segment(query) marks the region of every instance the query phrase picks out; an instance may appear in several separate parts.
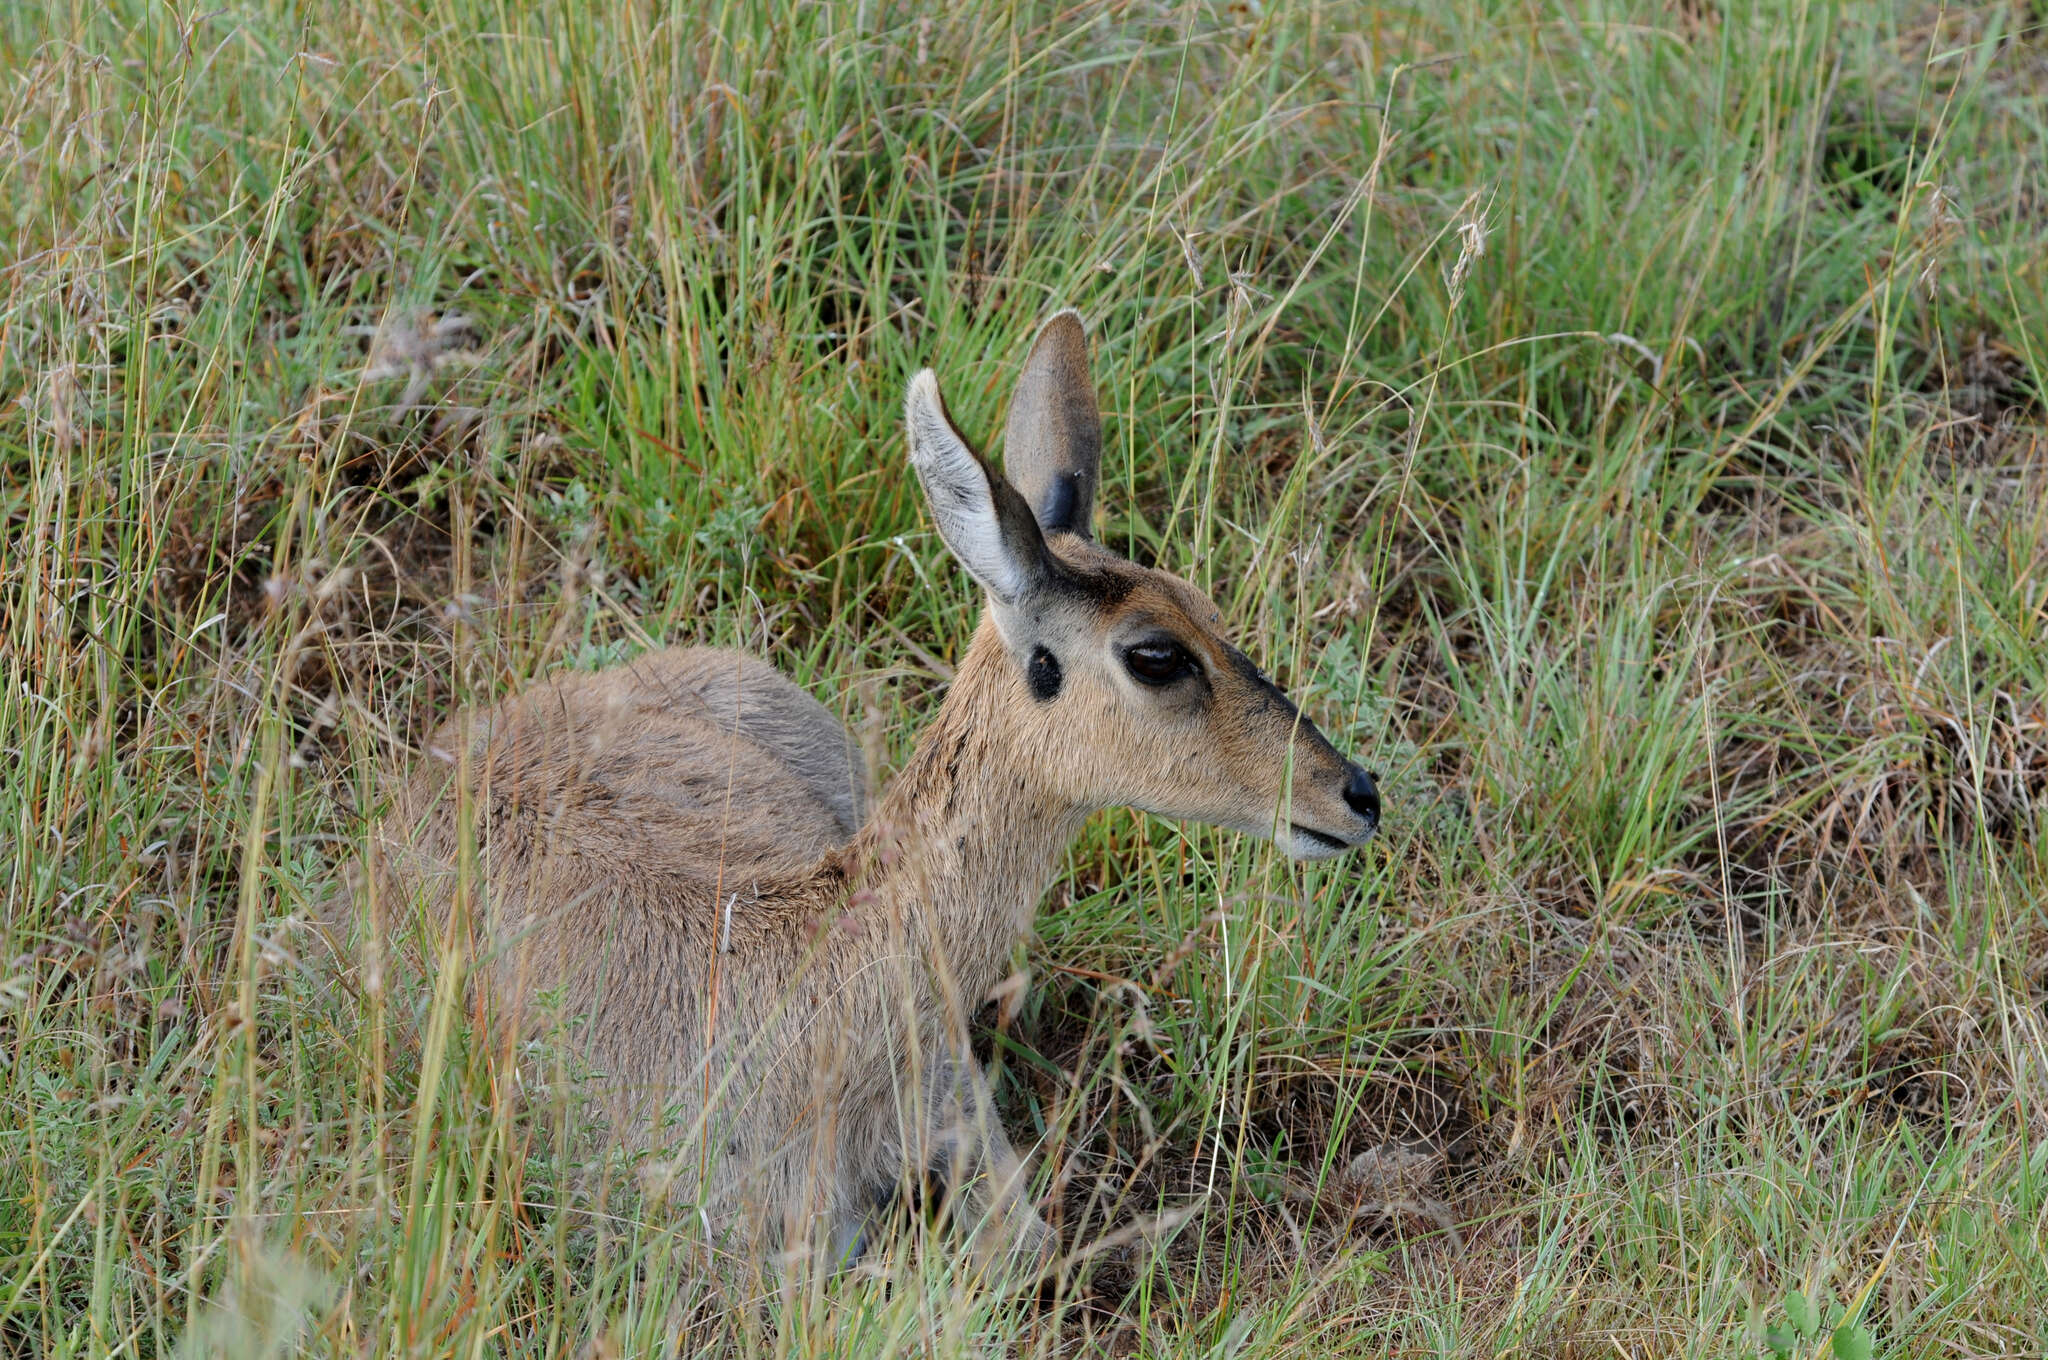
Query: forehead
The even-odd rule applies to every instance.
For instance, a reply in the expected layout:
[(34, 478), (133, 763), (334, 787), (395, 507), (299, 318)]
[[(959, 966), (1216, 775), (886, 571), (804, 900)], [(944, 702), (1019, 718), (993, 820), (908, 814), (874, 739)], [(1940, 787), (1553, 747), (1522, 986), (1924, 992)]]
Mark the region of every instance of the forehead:
[(1184, 579), (1167, 572), (1140, 566), (1093, 542), (1070, 535), (1058, 535), (1048, 539), (1048, 546), (1074, 576), (1077, 588), (1103, 611), (1104, 621), (1152, 614), (1162, 624), (1183, 622), (1205, 632), (1214, 632), (1220, 621), (1220, 612), (1208, 597)]

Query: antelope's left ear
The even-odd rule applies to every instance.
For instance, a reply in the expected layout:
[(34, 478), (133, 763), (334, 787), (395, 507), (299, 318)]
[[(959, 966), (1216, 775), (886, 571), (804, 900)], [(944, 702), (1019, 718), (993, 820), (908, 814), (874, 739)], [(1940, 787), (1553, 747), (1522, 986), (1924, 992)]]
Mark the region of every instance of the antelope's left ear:
[(947, 414), (934, 373), (925, 368), (911, 380), (905, 405), (910, 457), (943, 540), (961, 565), (1000, 605), (1014, 605), (1047, 586), (1053, 571), (1040, 528), (1023, 496), (969, 448)]
[(1005, 473), (1030, 505), (1040, 526), (1047, 532), (1068, 532), (1090, 538), (1101, 451), (1101, 418), (1089, 366), (1086, 339), (1079, 312), (1069, 309), (1057, 313), (1043, 325), (1020, 374), (1009, 409), (1004, 448)]

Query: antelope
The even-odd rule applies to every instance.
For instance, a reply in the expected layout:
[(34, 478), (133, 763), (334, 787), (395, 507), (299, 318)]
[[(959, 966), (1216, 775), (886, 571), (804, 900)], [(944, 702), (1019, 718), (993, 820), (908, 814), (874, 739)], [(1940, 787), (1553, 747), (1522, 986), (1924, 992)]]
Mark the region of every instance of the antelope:
[(957, 431), (929, 368), (910, 380), (905, 411), (909, 458), (945, 546), (985, 594), (985, 609), (936, 715), (870, 816), (864, 815), (865, 764), (843, 725), (818, 701), (764, 662), (730, 651), (693, 647), (656, 651), (602, 672), (564, 675), (444, 726), (379, 827), (380, 900), (422, 910), (444, 939), (470, 938), (485, 1009), (515, 1033), (545, 990), (561, 998), (612, 1138), (642, 1151), (680, 1134), (669, 1195), (783, 1253), (821, 1249), (843, 1264), (862, 1252), (900, 1188), (938, 1181), (977, 1261), (1045, 1266), (1056, 1239), (1030, 1199), (1028, 1167), (1005, 1136), (969, 1041), (968, 1018), (1010, 969), (1066, 847), (1090, 813), (1119, 805), (1271, 838), (1295, 859), (1335, 857), (1371, 837), (1381, 814), (1375, 777), (1343, 756), (1219, 629), (1219, 610), (1186, 580), (1127, 561), (1092, 537), (1102, 429), (1080, 317), (1069, 309), (1042, 326), (1012, 394), (1001, 475)]

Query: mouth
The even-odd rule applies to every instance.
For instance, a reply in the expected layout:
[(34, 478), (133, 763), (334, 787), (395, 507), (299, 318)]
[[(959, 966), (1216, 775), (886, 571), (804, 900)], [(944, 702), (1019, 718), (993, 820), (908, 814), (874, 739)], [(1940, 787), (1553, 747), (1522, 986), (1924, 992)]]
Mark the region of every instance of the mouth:
[(1362, 843), (1365, 837), (1354, 840), (1346, 840), (1297, 823), (1289, 823), (1294, 837), (1294, 845), (1288, 848), (1293, 858), (1302, 859), (1318, 859), (1329, 858), (1344, 853)]

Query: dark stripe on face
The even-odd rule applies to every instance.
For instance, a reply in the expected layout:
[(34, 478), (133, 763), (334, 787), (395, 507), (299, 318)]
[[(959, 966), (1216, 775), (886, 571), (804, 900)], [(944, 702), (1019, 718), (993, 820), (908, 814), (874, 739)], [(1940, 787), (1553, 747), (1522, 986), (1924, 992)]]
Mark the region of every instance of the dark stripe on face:
[(1051, 567), (1051, 584), (1056, 591), (1103, 608), (1114, 607), (1124, 602), (1135, 588), (1138, 579), (1132, 573), (1094, 566), (1076, 566), (1048, 547), (1047, 554)]
[(1299, 720), (1302, 729), (1321, 740), (1321, 735), (1314, 725), (1301, 717), (1299, 709), (1290, 698), (1268, 679), (1247, 656), (1233, 647), (1226, 647), (1225, 652), (1234, 674), (1250, 688), (1259, 693), (1271, 706), (1275, 706), (1291, 720)]

